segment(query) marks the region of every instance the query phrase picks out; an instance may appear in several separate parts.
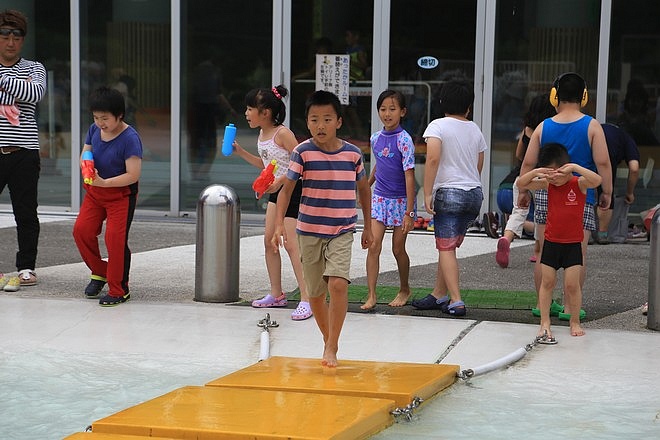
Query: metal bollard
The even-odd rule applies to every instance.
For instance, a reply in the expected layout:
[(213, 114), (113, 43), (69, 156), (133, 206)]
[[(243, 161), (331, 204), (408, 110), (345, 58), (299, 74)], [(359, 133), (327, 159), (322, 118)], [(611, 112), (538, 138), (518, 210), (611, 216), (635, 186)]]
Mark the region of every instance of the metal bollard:
[(195, 301), (208, 302), (234, 302), (239, 300), (239, 278), (240, 218), (240, 200), (232, 188), (222, 185), (210, 185), (201, 192), (197, 204), (196, 254), (195, 265)]
[(652, 218), (650, 230), (650, 247), (649, 270), (648, 304), (647, 327), (653, 330), (660, 330), (660, 209), (657, 209)]

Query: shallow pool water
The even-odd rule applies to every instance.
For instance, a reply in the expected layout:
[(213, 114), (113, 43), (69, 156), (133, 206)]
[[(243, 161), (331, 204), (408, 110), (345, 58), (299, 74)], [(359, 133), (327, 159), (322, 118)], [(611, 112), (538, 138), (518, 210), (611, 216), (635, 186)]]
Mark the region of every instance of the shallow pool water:
[(657, 395), (648, 394), (645, 383), (658, 380), (657, 374), (649, 370), (635, 378), (625, 377), (618, 383), (608, 382), (606, 386), (597, 376), (580, 384), (568, 379), (569, 387), (562, 387), (564, 370), (553, 373), (541, 371), (537, 374), (529, 374), (535, 364), (523, 361), (515, 366), (457, 383), (419, 409), (412, 422), (400, 422), (374, 437), (379, 440), (392, 439), (524, 439), (645, 439), (660, 438), (660, 400)]
[[(568, 379), (569, 387), (562, 387), (563, 367), (554, 370), (541, 367), (531, 355), (512, 367), (455, 384), (419, 408), (411, 422), (400, 422), (373, 437), (377, 439), (506, 439), (530, 437), (536, 439), (578, 438), (601, 439), (647, 439), (660, 437), (660, 399), (646, 392), (645, 384), (657, 380), (657, 374), (650, 369), (627, 374), (622, 370), (620, 383), (610, 382), (604, 387), (597, 377), (577, 383)], [(51, 351), (40, 353), (29, 352), (0, 354), (0, 438), (28, 440), (60, 439), (75, 432), (82, 431), (93, 422), (121, 410), (186, 385), (200, 385), (244, 367), (244, 360), (229, 361), (223, 358), (221, 366), (212, 359), (189, 360), (136, 354), (108, 354), (98, 355)]]
[(101, 359), (98, 355), (50, 351), (42, 353), (0, 353), (0, 439), (37, 440), (61, 439), (73, 433), (82, 431), (94, 421), (186, 385), (203, 385), (209, 381), (234, 371), (243, 365), (216, 365), (212, 359), (198, 359), (193, 362), (165, 357), (104, 354)]

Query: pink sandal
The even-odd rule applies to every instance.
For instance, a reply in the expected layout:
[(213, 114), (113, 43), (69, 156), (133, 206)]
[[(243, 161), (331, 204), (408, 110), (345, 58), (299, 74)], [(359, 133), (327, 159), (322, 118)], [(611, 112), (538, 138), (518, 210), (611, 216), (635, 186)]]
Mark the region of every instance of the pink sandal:
[(287, 307), (287, 301), (286, 296), (283, 292), (281, 295), (276, 298), (269, 294), (263, 298), (252, 302), (252, 307), (260, 308), (277, 307)]
[(309, 318), (313, 315), (309, 302), (301, 301), (296, 309), (292, 312), (291, 316), (292, 320), (300, 321), (301, 320), (305, 320)]

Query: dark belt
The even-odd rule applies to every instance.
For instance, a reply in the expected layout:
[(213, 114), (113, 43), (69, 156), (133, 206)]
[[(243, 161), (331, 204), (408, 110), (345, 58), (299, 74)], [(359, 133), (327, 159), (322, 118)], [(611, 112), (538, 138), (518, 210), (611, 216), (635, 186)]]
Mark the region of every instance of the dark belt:
[(4, 155), (10, 154), (17, 151), (22, 150), (22, 148), (20, 147), (0, 147), (0, 153)]

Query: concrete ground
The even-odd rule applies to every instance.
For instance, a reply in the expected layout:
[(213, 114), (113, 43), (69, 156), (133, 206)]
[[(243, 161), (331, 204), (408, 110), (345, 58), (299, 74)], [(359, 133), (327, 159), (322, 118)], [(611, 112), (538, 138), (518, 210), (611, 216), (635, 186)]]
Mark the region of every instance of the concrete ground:
[[(200, 385), (255, 363), (260, 352), (259, 321), (268, 312), (280, 325), (271, 331), (270, 355), (313, 358), (321, 356), (322, 341), (314, 320), (291, 322), (290, 309), (257, 309), (244, 305), (195, 302), (195, 221), (137, 218), (132, 225), (130, 243), (133, 253), (131, 276), (131, 301), (114, 308), (104, 308), (81, 295), (90, 275), (80, 258), (71, 237), (73, 217), (43, 214), (38, 268), (39, 284), (14, 293), (0, 292), (0, 428), (0, 439), (54, 439), (78, 432), (96, 420), (185, 385)], [(456, 384), (422, 407), (412, 423), (398, 423), (373, 437), (384, 440), (405, 438), (502, 439), (518, 438), (533, 432), (535, 438), (656, 438), (660, 384), (654, 365), (660, 364), (659, 333), (646, 328), (647, 319), (639, 308), (648, 296), (649, 243), (591, 246), (584, 297), (586, 337), (570, 337), (565, 322), (553, 322), (557, 346), (535, 345), (524, 358), (511, 367)], [(340, 342), (340, 359), (455, 364), (463, 371), (501, 359), (533, 342), (539, 322), (528, 310), (469, 309), (466, 318), (451, 318), (438, 312), (419, 312), (409, 306), (394, 308), (378, 305), (375, 312), (361, 313), (358, 304), (351, 304)], [(514, 241), (510, 268), (502, 269), (493, 261), (496, 241), (481, 234), (468, 236), (458, 253), (462, 287), (472, 289), (532, 290), (531, 241)], [(245, 215), (241, 227), (239, 296), (248, 301), (269, 292), (263, 260), (262, 219)], [(437, 255), (429, 232), (414, 232), (409, 238), (412, 286), (432, 287), (435, 279)], [(0, 271), (12, 271), (16, 236), (11, 215), (0, 213)], [(398, 281), (391, 252), (382, 253), (380, 283), (397, 285)], [(354, 245), (352, 276), (354, 283), (365, 283), (365, 252)], [(290, 267), (284, 258), (283, 279), (285, 290), (296, 288)]]
[[(640, 307), (648, 299), (649, 241), (643, 240), (631, 243), (611, 245), (590, 245), (588, 250), (587, 277), (583, 294), (583, 307), (587, 312), (584, 326), (639, 331), (646, 331), (646, 317), (642, 315)], [(194, 219), (171, 219), (137, 218), (133, 223), (130, 236), (130, 248), (135, 255), (157, 250), (160, 264), (147, 267), (143, 273), (140, 266), (134, 267), (131, 276), (132, 301), (187, 302), (194, 298), (196, 224)], [(79, 298), (88, 278), (87, 270), (83, 264), (71, 236), (73, 216), (43, 214), (37, 271), (41, 282), (36, 286), (23, 289), (13, 295), (22, 296)], [(461, 287), (467, 289), (492, 289), (518, 291), (533, 291), (532, 265), (529, 261), (532, 240), (516, 240), (512, 248), (509, 268), (503, 270), (494, 261), (496, 241), (481, 234), (470, 234), (459, 251)], [(240, 231), (242, 237), (239, 297), (250, 301), (269, 291), (263, 258), (263, 218), (255, 215), (243, 215)], [(437, 256), (431, 232), (416, 231), (410, 235), (408, 249), (412, 262), (410, 281), (412, 287), (433, 287), (437, 268)], [(468, 319), (526, 323), (538, 323), (528, 310), (476, 309), (468, 306)], [(15, 229), (11, 215), (0, 213), (0, 240), (6, 250), (0, 254), (0, 271), (7, 273), (14, 270)], [(398, 286), (398, 272), (387, 261), (393, 262), (386, 235), (378, 284)], [(419, 311), (410, 306), (394, 308), (378, 304), (375, 313), (449, 318), (438, 311)], [(356, 247), (352, 276), (354, 284), (367, 284), (363, 261), (366, 252)], [(289, 291), (297, 287), (285, 254), (283, 260), (284, 289)], [(349, 311), (363, 313), (357, 304), (352, 304)], [(555, 321), (559, 326), (566, 323)]]

